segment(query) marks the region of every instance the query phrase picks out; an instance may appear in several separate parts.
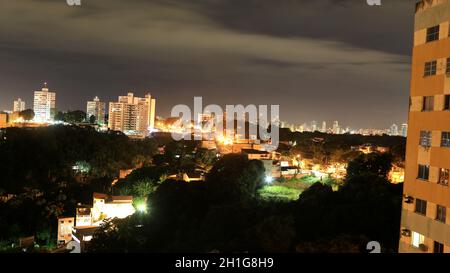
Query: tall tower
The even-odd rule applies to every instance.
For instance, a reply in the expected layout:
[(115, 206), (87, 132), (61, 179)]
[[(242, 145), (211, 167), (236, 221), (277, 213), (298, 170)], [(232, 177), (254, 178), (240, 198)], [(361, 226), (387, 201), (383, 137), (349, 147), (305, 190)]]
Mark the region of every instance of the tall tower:
[(316, 121), (312, 121), (311, 124), (311, 132), (313, 132), (317, 131), (317, 122)]
[(16, 99), (18, 100), (14, 100), (13, 105), (13, 112), (20, 112), (24, 110), (25, 110), (26, 104), (25, 106), (25, 101), (21, 100), (21, 98)]
[(47, 88), (47, 83), (44, 83), (44, 87), (39, 91), (34, 91), (34, 105), (33, 109), (35, 114), (35, 120), (39, 122), (49, 122), (53, 121), (56, 113), (56, 93), (49, 91), (48, 86)]
[(409, 123), (406, 154), (405, 179), (403, 196), (400, 234), (399, 252), (437, 253), (444, 252), (450, 252), (450, 217), (449, 213), (450, 203), (449, 173), (450, 167), (450, 45), (449, 31), (450, 11), (450, 0), (424, 0), (416, 4), (414, 35), (414, 46), (412, 58), (412, 70), (410, 96)]
[(333, 134), (339, 134), (340, 132), (339, 123), (338, 121), (334, 121), (332, 130), (333, 132)]
[(398, 126), (396, 124), (392, 124), (390, 128), (390, 135), (393, 136), (398, 136), (399, 132), (398, 134)]
[(407, 137), (408, 124), (404, 123), (405, 124), (402, 124), (400, 135), (404, 137)]
[(95, 118), (95, 123), (101, 125), (105, 123), (105, 111), (106, 105), (105, 103), (100, 101), (100, 99), (96, 96), (92, 101), (88, 101), (87, 104), (87, 120), (89, 121), (92, 116)]
[(150, 94), (146, 94), (144, 98), (136, 97), (131, 92), (124, 96), (119, 96), (118, 102), (109, 102), (109, 118), (108, 127), (112, 130), (121, 131), (126, 134), (133, 135), (147, 136), (150, 130), (154, 128), (155, 116), (155, 110), (156, 100), (152, 98)]

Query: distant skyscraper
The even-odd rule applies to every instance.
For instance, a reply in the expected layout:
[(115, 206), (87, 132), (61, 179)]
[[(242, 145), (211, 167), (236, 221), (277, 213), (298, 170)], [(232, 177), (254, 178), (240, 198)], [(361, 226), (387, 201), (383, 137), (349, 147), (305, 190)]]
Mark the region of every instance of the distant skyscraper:
[(289, 129), (290, 127), (290, 131), (294, 132), (295, 130), (295, 125), (293, 124), (291, 125), (290, 125)]
[(153, 129), (155, 120), (155, 108), (156, 100), (152, 98), (150, 94), (146, 94), (144, 98), (135, 97), (133, 93), (128, 93), (127, 96), (119, 96), (118, 102), (109, 102), (109, 120), (108, 127), (112, 130), (121, 131), (127, 134), (137, 134), (146, 136), (149, 132), (149, 130)]
[(311, 131), (313, 132), (317, 131), (317, 122), (316, 121), (312, 121), (311, 124)]
[(22, 101), (21, 98), (16, 99), (18, 100), (14, 100), (13, 107), (13, 111), (15, 112), (19, 112), (25, 110), (26, 104), (25, 106), (25, 101)]
[(396, 124), (392, 124), (394, 125), (391, 125), (390, 130), (390, 135), (393, 136), (398, 136), (398, 126)]
[(87, 104), (87, 116), (88, 122), (93, 115), (95, 118), (95, 123), (100, 124), (104, 124), (105, 122), (105, 111), (106, 105), (105, 103), (100, 101), (99, 97), (95, 97), (92, 101), (88, 101)]
[(400, 134), (402, 135), (400, 136), (407, 137), (408, 124), (404, 123), (405, 124), (402, 124), (401, 130)]
[(150, 129), (154, 129), (155, 127), (156, 109), (156, 99), (151, 98), (150, 110), (149, 123), (149, 127)]
[(334, 121), (332, 130), (333, 134), (339, 134), (340, 132), (339, 124), (338, 121)]
[(34, 91), (34, 105), (33, 109), (35, 114), (35, 120), (39, 122), (48, 122), (53, 121), (56, 111), (56, 93), (49, 91), (48, 87), (46, 82), (43, 88), (39, 91)]
[(323, 121), (322, 124), (321, 132), (324, 133), (326, 133), (327, 132), (326, 121)]

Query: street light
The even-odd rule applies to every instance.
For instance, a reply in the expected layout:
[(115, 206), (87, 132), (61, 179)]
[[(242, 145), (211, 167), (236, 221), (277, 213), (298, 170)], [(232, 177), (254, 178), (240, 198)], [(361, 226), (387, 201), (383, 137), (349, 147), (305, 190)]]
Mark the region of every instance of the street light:
[(145, 203), (141, 203), (137, 205), (137, 210), (142, 213), (145, 213), (147, 211), (147, 207)]

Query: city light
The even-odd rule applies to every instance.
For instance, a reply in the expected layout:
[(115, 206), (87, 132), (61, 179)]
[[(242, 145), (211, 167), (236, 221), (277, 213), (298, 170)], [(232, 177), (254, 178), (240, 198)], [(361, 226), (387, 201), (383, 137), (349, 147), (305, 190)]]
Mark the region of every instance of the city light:
[(147, 207), (145, 203), (141, 203), (137, 205), (137, 209), (140, 213), (144, 213), (147, 212)]
[(268, 175), (265, 177), (265, 182), (268, 183), (272, 183), (273, 181), (273, 177), (272, 177)]

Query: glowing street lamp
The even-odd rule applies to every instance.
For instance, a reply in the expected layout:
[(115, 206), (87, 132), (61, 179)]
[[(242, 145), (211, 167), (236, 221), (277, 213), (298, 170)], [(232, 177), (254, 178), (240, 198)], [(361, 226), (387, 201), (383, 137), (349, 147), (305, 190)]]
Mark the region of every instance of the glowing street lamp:
[(148, 212), (147, 211), (147, 207), (145, 203), (141, 203), (137, 205), (137, 210), (142, 213)]
[(271, 184), (273, 182), (273, 178), (271, 176), (267, 175), (265, 178), (265, 182)]

